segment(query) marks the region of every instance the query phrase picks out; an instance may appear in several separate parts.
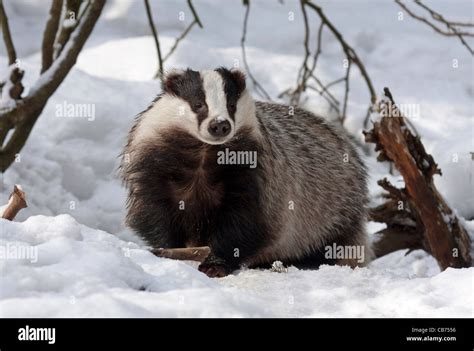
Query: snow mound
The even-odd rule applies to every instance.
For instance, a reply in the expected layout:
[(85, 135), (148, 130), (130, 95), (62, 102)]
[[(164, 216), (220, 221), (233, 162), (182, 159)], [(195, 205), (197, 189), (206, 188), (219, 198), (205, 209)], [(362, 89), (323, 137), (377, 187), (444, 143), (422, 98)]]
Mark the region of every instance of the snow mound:
[(22, 223), (0, 220), (1, 239), (0, 244), (0, 317), (280, 317), (292, 316), (311, 317), (472, 317), (473, 269), (450, 269), (438, 274), (434, 260), (420, 251), (403, 259), (403, 253), (398, 252), (376, 261), (368, 268), (352, 270), (347, 267), (322, 266), (319, 270), (307, 271), (290, 267), (287, 273), (276, 273), (269, 270), (242, 270), (223, 279), (211, 279), (198, 271), (195, 263), (187, 263), (156, 257), (136, 244), (124, 241), (104, 231), (92, 229), (78, 223), (69, 215), (52, 216), (32, 216)]

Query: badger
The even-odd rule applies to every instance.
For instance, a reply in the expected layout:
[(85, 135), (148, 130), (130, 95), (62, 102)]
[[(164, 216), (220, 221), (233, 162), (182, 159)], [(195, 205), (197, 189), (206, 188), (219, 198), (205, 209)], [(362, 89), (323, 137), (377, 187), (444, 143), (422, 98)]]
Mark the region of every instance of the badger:
[[(224, 277), (240, 267), (267, 267), (276, 261), (299, 267), (317, 267), (322, 264), (339, 264), (354, 267), (368, 262), (370, 255), (365, 229), (367, 196), (366, 169), (353, 143), (341, 128), (332, 125), (324, 119), (300, 108), (273, 103), (254, 101), (246, 87), (245, 75), (241, 70), (221, 68), (213, 70), (195, 71), (189, 68), (184, 70), (173, 70), (164, 77), (161, 92), (148, 108), (137, 116), (122, 154), (121, 172), (124, 183), (128, 189), (126, 224), (154, 248), (172, 248), (210, 246), (210, 255), (199, 265), (199, 270), (211, 277)], [(359, 247), (365, 249), (365, 263), (355, 257), (342, 257), (327, 253), (327, 248), (337, 247)], [(247, 162), (252, 158), (235, 156), (256, 155), (255, 162)]]

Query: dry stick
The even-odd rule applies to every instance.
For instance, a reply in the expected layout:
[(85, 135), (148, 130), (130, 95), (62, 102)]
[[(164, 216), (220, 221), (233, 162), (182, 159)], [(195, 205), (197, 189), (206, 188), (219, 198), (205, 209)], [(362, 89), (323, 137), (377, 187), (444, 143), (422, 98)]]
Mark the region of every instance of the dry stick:
[(165, 248), (154, 249), (151, 251), (155, 256), (179, 260), (189, 260), (203, 262), (210, 252), (210, 249), (207, 245), (202, 247), (181, 248), (163, 249)]
[[(450, 22), (446, 20), (438, 13), (434, 11), (425, 5), (418, 1), (414, 2), (430, 12), (432, 17), (446, 25), (449, 31), (446, 31), (438, 27), (427, 19), (421, 16), (417, 15), (413, 12), (400, 0), (395, 0), (396, 3), (408, 13), (411, 17), (420, 21), (428, 25), (438, 33), (445, 36), (454, 36), (458, 37), (461, 42), (468, 50), (474, 56), (474, 51), (466, 41), (463, 36), (474, 36), (474, 33), (468, 32), (462, 32), (455, 28), (456, 22)], [(472, 27), (474, 24), (464, 24), (462, 25)], [(437, 18), (433, 17), (437, 15)]]
[(191, 10), (192, 14), (193, 12), (194, 19), (182, 33), (175, 41), (173, 45), (169, 51), (165, 56), (163, 59), (163, 63), (173, 54), (177, 47), (180, 41), (186, 37), (196, 23), (200, 28), (203, 28), (202, 22), (201, 22), (195, 9), (191, 1), (192, 0), (188, 0), (188, 5)]
[(13, 191), (10, 196), (7, 206), (4, 211), (1, 218), (6, 219), (12, 221), (20, 210), (27, 207), (26, 198), (26, 194), (15, 184)]
[(55, 39), (59, 26), (59, 21), (61, 16), (61, 12), (63, 0), (52, 0), (51, 6), (49, 14), (49, 18), (46, 25), (43, 35), (42, 48), (42, 63), (41, 74), (45, 72), (51, 65), (53, 61), (54, 45)]
[(157, 52), (159, 66), (159, 70), (157, 74), (156, 73), (155, 78), (163, 79), (163, 63), (160, 46), (157, 29), (156, 28), (154, 23), (150, 6), (148, 0), (144, 0), (146, 9), (146, 11), (149, 23), (153, 36)]
[(244, 65), (247, 75), (250, 79), (257, 93), (263, 98), (272, 101), (269, 95), (266, 91), (256, 79), (251, 72), (249, 66), (247, 62), (245, 44), (247, 29), (248, 20), (250, 11), (250, 0), (244, 0), (244, 6), (246, 6), (246, 9), (244, 17), (243, 29), (240, 44), (241, 42), (241, 48)]
[(9, 60), (9, 65), (10, 65), (14, 64), (17, 58), (16, 52), (14, 46), (12, 39), (7, 16), (3, 6), (3, 0), (0, 0), (0, 19), (3, 36), (3, 38), (6, 48)]

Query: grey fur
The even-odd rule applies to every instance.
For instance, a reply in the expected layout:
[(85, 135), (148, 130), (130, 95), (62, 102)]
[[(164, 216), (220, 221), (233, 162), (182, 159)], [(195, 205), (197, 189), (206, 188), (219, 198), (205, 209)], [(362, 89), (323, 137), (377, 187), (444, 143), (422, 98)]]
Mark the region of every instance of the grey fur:
[[(270, 262), (308, 255), (315, 250), (321, 250), (335, 240), (343, 245), (362, 245), (366, 250), (365, 258), (370, 259), (371, 253), (364, 230), (367, 200), (366, 169), (351, 141), (344, 131), (309, 112), (299, 108), (294, 108), (294, 115), (290, 115), (291, 107), (272, 103), (256, 102), (256, 113), (261, 128), (263, 149), (268, 151), (259, 158), (260, 167), (265, 170), (266, 186), (262, 211), (262, 215), (272, 219), (272, 226), (277, 240), (250, 263)], [(292, 200), (295, 208), (290, 209)]]

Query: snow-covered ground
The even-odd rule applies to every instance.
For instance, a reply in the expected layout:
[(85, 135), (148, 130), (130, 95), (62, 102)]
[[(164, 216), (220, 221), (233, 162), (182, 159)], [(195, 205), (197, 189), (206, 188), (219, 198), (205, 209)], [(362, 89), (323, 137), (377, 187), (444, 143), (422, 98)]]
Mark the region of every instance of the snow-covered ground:
[[(323, 267), (316, 271), (301, 271), (291, 267), (287, 274), (258, 270), (244, 270), (223, 279), (210, 279), (196, 270), (194, 264), (157, 258), (147, 252), (138, 238), (123, 226), (125, 194), (116, 173), (119, 155), (134, 116), (143, 109), (160, 90), (159, 83), (153, 79), (157, 64), (142, 1), (116, 0), (108, 3), (100, 20), (73, 70), (48, 103), (21, 155), (21, 162), (14, 164), (3, 176), (0, 204), (5, 204), (14, 183), (20, 183), (27, 194), (29, 207), (21, 212), (14, 224), (0, 219), (0, 246), (9, 252), (10, 257), (0, 260), (0, 316), (289, 316), (474, 317), (474, 268), (440, 272), (435, 261), (422, 252), (397, 252), (375, 261), (367, 268), (352, 270), (342, 267)], [(388, 85), (398, 103), (419, 103), (420, 117), (413, 122), (444, 174), (436, 179), (437, 186), (474, 236), (474, 165), (470, 152), (474, 151), (473, 58), (456, 39), (437, 35), (429, 28), (407, 16), (399, 21), (399, 7), (390, 0), (346, 1), (318, 1), (364, 62), (378, 92)], [(284, 90), (294, 85), (303, 52), (302, 42), (303, 28), (298, 1), (253, 1), (247, 40), (247, 57), (253, 73), (274, 99)], [(240, 40), (244, 9), (239, 1), (198, 0), (195, 4), (205, 29), (195, 28), (166, 63), (166, 68), (191, 66), (196, 69), (229, 66), (241, 61)], [(28, 90), (39, 75), (41, 37), (48, 8), (39, 0), (5, 0), (5, 5), (21, 64), (26, 73), (24, 81)], [(153, 3), (156, 23), (159, 27), (163, 51), (167, 52), (187, 22), (179, 21), (179, 12), (184, 11), (186, 21), (192, 20), (185, 1), (161, 0)], [(368, 98), (365, 86), (353, 69), (347, 129), (362, 140), (360, 132)], [(325, 32), (320, 74), (327, 82), (342, 76), (342, 56), (337, 43)], [(435, 7), (448, 16), (461, 20), (472, 20), (473, 4), (470, 0), (435, 2)], [(371, 191), (375, 203), (380, 192), (375, 182), (387, 174), (386, 166), (376, 163), (372, 154), (367, 156), (371, 177)], [(68, 104), (88, 104), (94, 115), (77, 118), (58, 116), (58, 109)], [(328, 106), (315, 95), (309, 95), (308, 109), (326, 115)], [(3, 45), (0, 54), (0, 74), (4, 74), (6, 60)], [(14, 248), (23, 250), (24, 259), (14, 259)], [(368, 229), (372, 233), (380, 227), (370, 223)], [(401, 179), (395, 176), (390, 178), (398, 185)], [(294, 12), (294, 21), (289, 20), (289, 12)]]

